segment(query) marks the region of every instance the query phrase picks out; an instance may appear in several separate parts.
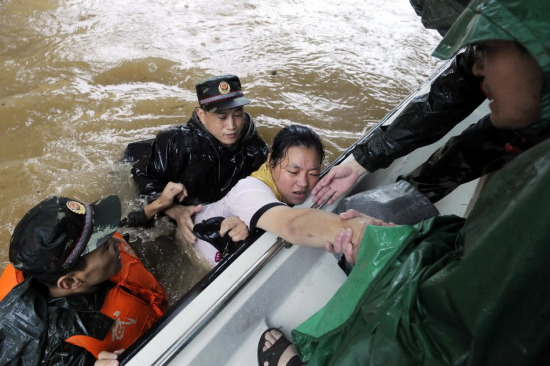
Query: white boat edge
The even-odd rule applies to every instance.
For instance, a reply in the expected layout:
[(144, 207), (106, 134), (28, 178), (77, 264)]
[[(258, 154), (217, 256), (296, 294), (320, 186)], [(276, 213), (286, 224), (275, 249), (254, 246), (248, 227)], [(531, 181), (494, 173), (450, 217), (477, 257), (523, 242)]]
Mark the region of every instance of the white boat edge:
[[(278, 326), (288, 337), (293, 329), (320, 309), (331, 297), (347, 277), (338, 265), (336, 256), (323, 250), (296, 246), (287, 246), (273, 234), (266, 233), (257, 240), (187, 305), (175, 313), (169, 321), (123, 363), (127, 365), (195, 365), (200, 366), (239, 365), (257, 365), (257, 347), (260, 336), (265, 329)], [(396, 161), (389, 167), (363, 177), (349, 193), (350, 194), (394, 182), (398, 175), (409, 172), (420, 164), (449, 138), (456, 135), (488, 113), (487, 101), (438, 142), (420, 149)], [(453, 214), (466, 217), (476, 199), (483, 182), (483, 178), (461, 186), (435, 205), (442, 214)], [(432, 76), (383, 121), (388, 125), (413, 96), (428, 92)], [(321, 209), (332, 211), (337, 207), (337, 202)], [(301, 207), (312, 207), (310, 197)]]

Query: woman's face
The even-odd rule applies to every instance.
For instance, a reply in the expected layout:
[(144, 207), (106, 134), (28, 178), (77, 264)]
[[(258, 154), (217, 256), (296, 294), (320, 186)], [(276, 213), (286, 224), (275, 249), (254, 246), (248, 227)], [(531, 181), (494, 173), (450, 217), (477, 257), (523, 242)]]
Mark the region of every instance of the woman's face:
[(514, 42), (498, 40), (483, 42), (476, 45), (477, 60), (473, 68), (474, 75), (483, 76), (482, 90), (490, 101), (489, 106), (491, 111), (490, 118), (491, 122), (495, 127), (505, 129), (520, 129), (530, 126), (540, 118), (540, 101), (543, 82), (543, 76), (542, 71), (536, 60), (526, 51), (522, 49)]
[(319, 179), (321, 164), (321, 159), (316, 150), (312, 148), (298, 147), (290, 147), (287, 151), (286, 155), (278, 164), (271, 168), (273, 179), (282, 197), (282, 201), (288, 204), (296, 205), (304, 202)]

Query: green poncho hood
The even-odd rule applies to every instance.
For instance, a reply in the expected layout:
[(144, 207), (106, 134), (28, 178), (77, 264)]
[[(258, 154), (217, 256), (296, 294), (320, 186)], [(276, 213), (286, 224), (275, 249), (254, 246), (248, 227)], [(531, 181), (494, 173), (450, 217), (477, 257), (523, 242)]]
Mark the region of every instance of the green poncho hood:
[(545, 0), (473, 0), (464, 11), (451, 28), (433, 53), (437, 58), (446, 59), (451, 58), (458, 50), (467, 45), (490, 40), (508, 40), (517, 42), (527, 49), (530, 54), (536, 59), (543, 72), (544, 81), (541, 100), (541, 120), (527, 129), (536, 133), (550, 129), (550, 2)]

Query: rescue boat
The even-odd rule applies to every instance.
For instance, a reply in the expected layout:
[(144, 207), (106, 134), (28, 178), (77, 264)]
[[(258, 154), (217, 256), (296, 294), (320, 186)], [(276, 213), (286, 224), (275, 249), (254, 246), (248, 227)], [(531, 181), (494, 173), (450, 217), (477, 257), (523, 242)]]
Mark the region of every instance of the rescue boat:
[[(212, 270), (209, 274), (171, 307), (165, 316), (132, 346), (119, 357), (122, 365), (176, 365), (205, 366), (234, 365), (257, 365), (257, 343), (263, 331), (271, 327), (278, 327), (288, 338), (293, 329), (320, 309), (331, 297), (346, 279), (346, 275), (338, 264), (339, 256), (319, 249), (290, 245), (271, 233), (259, 234), (252, 245), (245, 245)], [(395, 161), (388, 168), (363, 176), (345, 196), (368, 190), (394, 182), (398, 176), (408, 173), (425, 161), (437, 148), (488, 113), (487, 102), (483, 102), (474, 112), (436, 143), (423, 147)], [(466, 218), (485, 181), (483, 177), (459, 187), (434, 205), (441, 214), (454, 214)], [(376, 127), (388, 125), (413, 98), (428, 91), (431, 83), (449, 64), (445, 64), (397, 107), (385, 116)], [(352, 146), (325, 170), (350, 158)], [(320, 208), (334, 213), (339, 202)], [(310, 197), (301, 207), (314, 207)], [(367, 132), (357, 143), (369, 137), (371, 133)]]

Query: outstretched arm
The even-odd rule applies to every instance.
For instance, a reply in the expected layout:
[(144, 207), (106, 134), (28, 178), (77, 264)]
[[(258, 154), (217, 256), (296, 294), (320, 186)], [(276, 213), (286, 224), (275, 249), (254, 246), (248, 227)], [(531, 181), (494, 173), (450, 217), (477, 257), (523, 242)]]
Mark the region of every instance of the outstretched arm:
[(294, 244), (321, 248), (325, 248), (327, 241), (332, 243), (341, 228), (351, 228), (353, 235), (352, 244), (357, 245), (361, 240), (368, 221), (365, 217), (359, 217), (348, 220), (341, 219), (338, 215), (317, 209), (303, 208), (291, 208), (287, 206), (275, 206), (266, 211), (260, 218), (257, 223), (257, 227), (273, 233)]

